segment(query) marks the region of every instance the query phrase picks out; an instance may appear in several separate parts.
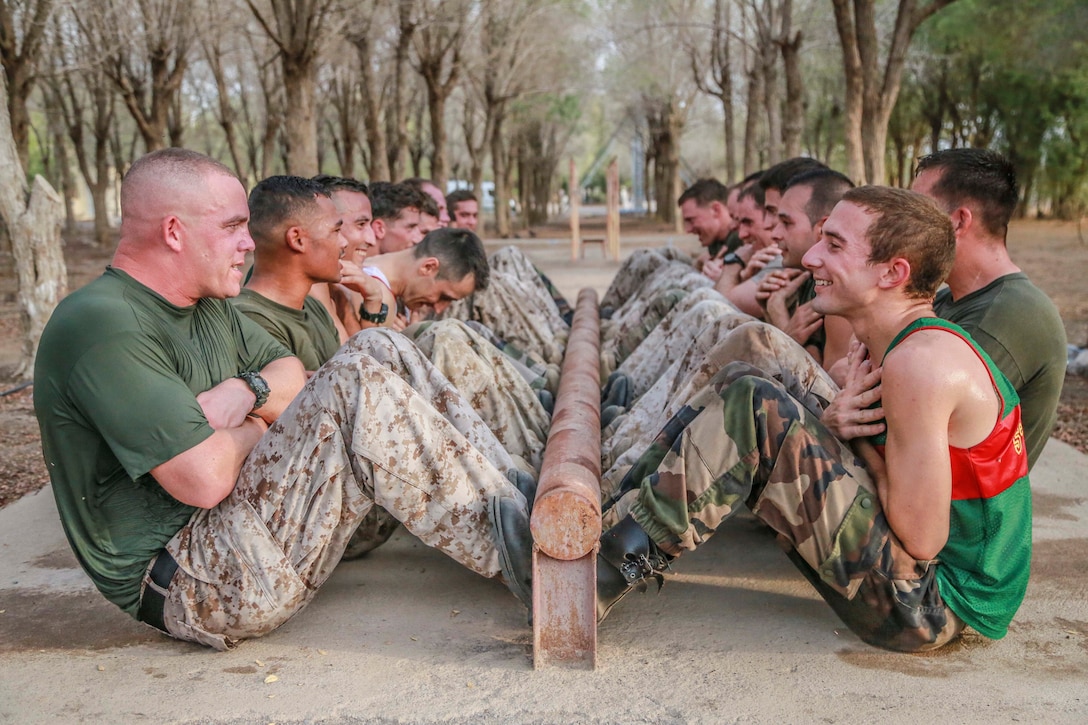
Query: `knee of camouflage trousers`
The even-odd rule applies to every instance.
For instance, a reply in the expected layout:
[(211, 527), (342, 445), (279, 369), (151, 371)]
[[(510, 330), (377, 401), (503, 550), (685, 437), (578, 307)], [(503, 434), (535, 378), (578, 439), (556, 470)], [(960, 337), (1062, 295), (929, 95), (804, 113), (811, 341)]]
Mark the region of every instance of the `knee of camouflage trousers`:
[[(254, 448), (242, 468), (234, 491), (215, 508), (199, 510), (166, 547), (180, 566), (167, 593), (163, 618), (171, 635), (225, 649), (236, 641), (269, 633), (305, 607), (336, 566), (358, 524), (375, 504), (404, 524), (414, 536), (483, 576), (495, 576), (500, 569), (488, 514), (489, 500), (497, 495), (528, 506), (519, 490), (422, 396), (359, 347), (349, 343), (321, 368)], [(455, 403), (455, 390), (450, 396), (439, 402)]]

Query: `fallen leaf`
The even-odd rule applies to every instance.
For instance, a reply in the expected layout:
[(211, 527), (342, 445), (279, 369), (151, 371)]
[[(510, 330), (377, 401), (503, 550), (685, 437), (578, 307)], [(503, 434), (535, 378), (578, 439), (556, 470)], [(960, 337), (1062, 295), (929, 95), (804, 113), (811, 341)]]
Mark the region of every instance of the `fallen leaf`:
[(270, 674), (264, 679), (264, 683), (267, 684), (275, 682), (279, 679), (276, 675)]
[(327, 653), (327, 651), (323, 649), (319, 649), (317, 650), (319, 655), (326, 655)]
[(262, 661), (258, 660), (254, 660), (257, 666), (260, 667), (264, 667), (265, 665)]

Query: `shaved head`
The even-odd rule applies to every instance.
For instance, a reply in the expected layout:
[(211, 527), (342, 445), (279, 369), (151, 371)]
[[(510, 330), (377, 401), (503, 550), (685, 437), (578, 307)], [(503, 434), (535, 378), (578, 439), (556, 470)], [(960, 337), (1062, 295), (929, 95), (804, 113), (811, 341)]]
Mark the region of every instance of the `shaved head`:
[(190, 211), (192, 204), (199, 202), (207, 186), (206, 180), (209, 175), (224, 175), (238, 180), (233, 171), (218, 161), (197, 152), (176, 148), (169, 148), (149, 153), (133, 163), (122, 181), (120, 196), (122, 219), (121, 237), (140, 235), (145, 224), (158, 225), (163, 217), (173, 213)]
[(249, 212), (245, 188), (229, 168), (202, 154), (177, 148), (171, 148), (150, 153), (135, 162), (124, 178), (121, 191), (122, 219), (119, 242), (112, 263), (177, 306), (190, 305), (203, 298), (221, 299), (237, 295), (240, 291), (246, 254), (254, 249), (254, 244), (248, 230)]

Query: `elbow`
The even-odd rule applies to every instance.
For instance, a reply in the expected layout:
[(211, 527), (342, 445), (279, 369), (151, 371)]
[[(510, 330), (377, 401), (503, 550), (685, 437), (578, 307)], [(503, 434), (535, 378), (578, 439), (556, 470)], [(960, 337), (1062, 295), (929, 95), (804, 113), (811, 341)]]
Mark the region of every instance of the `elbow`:
[(213, 508), (226, 498), (235, 487), (236, 479), (224, 471), (207, 471), (198, 476), (184, 475), (180, 478), (161, 470), (156, 477), (162, 487), (174, 498), (181, 503), (201, 509)]
[(227, 480), (227, 476), (215, 475), (212, 480), (202, 480), (180, 496), (174, 495), (182, 503), (202, 509), (209, 509), (213, 508), (223, 501), (231, 492), (236, 484), (234, 479)]
[(909, 540), (901, 538), (900, 541), (906, 551), (914, 558), (921, 561), (929, 561), (937, 559), (947, 542), (948, 536), (946, 530), (943, 534), (939, 534), (927, 537), (914, 537)]
[(223, 501), (230, 493), (233, 489), (233, 480), (229, 488), (222, 485), (209, 486), (199, 492), (195, 492), (190, 501), (184, 503), (203, 509), (209, 509), (213, 508)]

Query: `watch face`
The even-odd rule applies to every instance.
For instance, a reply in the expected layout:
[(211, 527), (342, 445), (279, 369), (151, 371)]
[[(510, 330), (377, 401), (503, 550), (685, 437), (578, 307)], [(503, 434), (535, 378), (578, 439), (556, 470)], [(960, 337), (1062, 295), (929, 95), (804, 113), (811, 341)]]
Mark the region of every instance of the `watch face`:
[(262, 376), (258, 372), (249, 371), (237, 375), (241, 378), (248, 384), (254, 394), (256, 399), (253, 408), (254, 410), (263, 406), (267, 400), (270, 394), (270, 387)]

